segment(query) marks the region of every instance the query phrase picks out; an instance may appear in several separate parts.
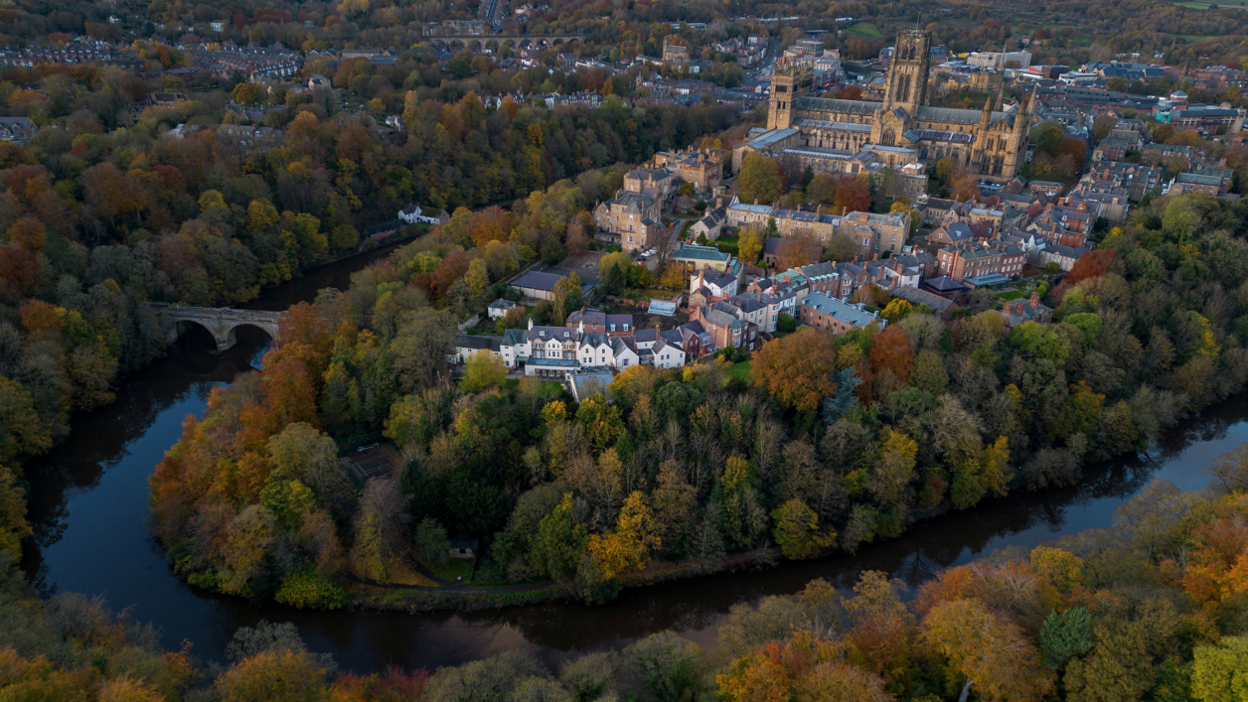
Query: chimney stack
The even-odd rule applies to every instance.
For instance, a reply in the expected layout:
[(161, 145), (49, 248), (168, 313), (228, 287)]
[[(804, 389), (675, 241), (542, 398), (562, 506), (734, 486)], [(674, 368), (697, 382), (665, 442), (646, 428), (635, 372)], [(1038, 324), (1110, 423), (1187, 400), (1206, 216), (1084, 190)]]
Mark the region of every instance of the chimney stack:
[(1033, 309), (1037, 309), (1039, 304), (1039, 297), (1038, 292), (1033, 291), (1030, 298), (1030, 304)]

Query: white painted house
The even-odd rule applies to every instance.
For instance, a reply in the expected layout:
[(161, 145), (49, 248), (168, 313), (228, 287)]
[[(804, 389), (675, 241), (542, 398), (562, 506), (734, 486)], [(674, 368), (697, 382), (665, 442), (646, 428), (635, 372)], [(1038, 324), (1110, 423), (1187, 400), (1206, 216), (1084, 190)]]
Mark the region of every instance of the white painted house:
[(428, 224), (436, 226), (445, 223), (449, 220), (449, 216), (444, 209), (435, 214), (431, 213), (425, 213), (421, 207), (413, 204), (398, 213), (398, 218), (410, 224)]

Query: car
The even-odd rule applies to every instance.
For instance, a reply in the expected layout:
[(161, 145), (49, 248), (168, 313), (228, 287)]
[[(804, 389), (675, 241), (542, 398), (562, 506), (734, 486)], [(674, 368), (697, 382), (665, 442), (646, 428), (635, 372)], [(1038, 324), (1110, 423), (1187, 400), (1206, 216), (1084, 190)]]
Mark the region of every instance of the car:
[(642, 256), (635, 259), (635, 262), (639, 264), (643, 264), (647, 261), (646, 260), (644, 256)]

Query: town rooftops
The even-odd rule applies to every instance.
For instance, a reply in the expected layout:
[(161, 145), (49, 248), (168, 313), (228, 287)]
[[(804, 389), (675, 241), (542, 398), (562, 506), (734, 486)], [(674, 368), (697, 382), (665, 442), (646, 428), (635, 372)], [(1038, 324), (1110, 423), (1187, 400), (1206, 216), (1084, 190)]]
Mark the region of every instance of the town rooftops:
[(647, 195), (630, 191), (622, 191), (613, 199), (606, 204), (618, 205), (626, 209), (641, 212), (652, 208), (654, 203), (653, 198)]
[(874, 322), (880, 321), (878, 316), (852, 304), (840, 300), (819, 292), (811, 292), (803, 300), (801, 304), (806, 307), (855, 327), (864, 327)]
[(1002, 284), (1010, 281), (1010, 278), (999, 273), (991, 273), (982, 276), (968, 277), (963, 279), (965, 283), (969, 284), (975, 287), (981, 287)]
[(922, 281), (922, 285), (937, 293), (942, 293), (946, 294), (964, 291), (967, 287), (947, 276), (941, 276)]
[(752, 204), (738, 202), (734, 202), (728, 206), (729, 210), (749, 212), (759, 214), (765, 214), (770, 215), (773, 209), (770, 205)]
[(1178, 183), (1221, 187), (1223, 179), (1219, 176), (1215, 175), (1207, 175), (1195, 173), (1186, 172), (1179, 173), (1176, 179)]
[(840, 113), (846, 113), (866, 115), (871, 116), (883, 105), (879, 102), (809, 97), (804, 96), (794, 99), (794, 107), (800, 110), (807, 110)]
[(890, 291), (893, 297), (905, 300), (917, 306), (922, 304), (936, 312), (943, 313), (956, 306), (952, 301), (935, 294), (910, 286), (901, 286)]
[(719, 251), (716, 247), (687, 244), (683, 244), (673, 253), (673, 258), (682, 259), (716, 261), (727, 261), (731, 255)]
[(461, 334), (456, 336), (455, 347), (461, 349), (486, 350), (497, 352), (500, 350), (502, 339), (498, 337), (491, 337), (465, 334)]
[(810, 118), (802, 118), (797, 120), (797, 124), (801, 126), (823, 129), (832, 129), (840, 131), (844, 131), (870, 133), (872, 129), (871, 124), (865, 124), (846, 122), (814, 119)]
[(747, 141), (743, 146), (751, 148), (755, 150), (764, 150), (775, 144), (791, 137), (799, 133), (799, 130), (795, 128), (786, 128), (782, 129), (775, 129), (767, 131), (762, 134)]
[(511, 282), (510, 285), (517, 288), (526, 288), (545, 291), (549, 292), (554, 290), (555, 286), (563, 277), (555, 274), (536, 271), (529, 271)]

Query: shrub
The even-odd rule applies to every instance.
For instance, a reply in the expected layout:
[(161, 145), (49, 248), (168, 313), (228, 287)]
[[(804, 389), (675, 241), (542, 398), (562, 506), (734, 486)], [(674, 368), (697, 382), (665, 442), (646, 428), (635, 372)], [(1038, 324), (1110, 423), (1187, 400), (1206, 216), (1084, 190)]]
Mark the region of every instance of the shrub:
[(350, 595), (345, 589), (317, 573), (313, 567), (308, 566), (288, 575), (276, 593), (275, 600), (279, 603), (301, 609), (318, 609), (327, 610), (342, 609), (350, 600)]

